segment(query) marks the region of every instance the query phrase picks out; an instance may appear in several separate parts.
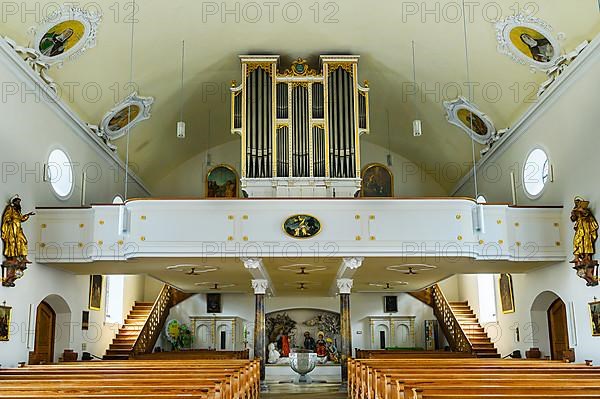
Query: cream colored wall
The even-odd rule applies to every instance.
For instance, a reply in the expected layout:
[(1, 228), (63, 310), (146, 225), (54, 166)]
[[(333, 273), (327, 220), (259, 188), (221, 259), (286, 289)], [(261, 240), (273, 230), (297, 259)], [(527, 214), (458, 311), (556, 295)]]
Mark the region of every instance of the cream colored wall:
[[(519, 205), (564, 205), (562, 223), (564, 235), (561, 243), (567, 260), (571, 259), (573, 231), (569, 217), (574, 197), (579, 195), (591, 201), (592, 208), (598, 216), (600, 207), (600, 186), (598, 182), (598, 149), (600, 145), (598, 106), (600, 102), (600, 54), (596, 53), (586, 64), (580, 74), (562, 91), (552, 98), (548, 106), (529, 121), (526, 133), (518, 138), (507, 151), (492, 161), (489, 171), (500, 170), (503, 176), (496, 182), (481, 176), (479, 180), (479, 191), (485, 194), (488, 201), (510, 201), (511, 195), (509, 180), (510, 171), (515, 168), (520, 181), (524, 161), (530, 150), (539, 146), (547, 151), (554, 169), (554, 182), (548, 183), (543, 195), (537, 201), (527, 198), (520, 183), (517, 188)], [(592, 337), (588, 305), (596, 297), (600, 297), (600, 287), (586, 287), (585, 281), (577, 277), (568, 262), (561, 262), (524, 275), (513, 275), (516, 313), (505, 315), (499, 312), (499, 332), (498, 346), (504, 355), (515, 349), (525, 350), (533, 346), (547, 347), (547, 326), (539, 323), (532, 325), (531, 308), (537, 296), (546, 291), (554, 292), (566, 303), (568, 310), (572, 304), (574, 312), (568, 312), (569, 323), (573, 325), (569, 329), (571, 347), (575, 348), (578, 360), (593, 359), (600, 362), (600, 337)], [(472, 181), (459, 191), (458, 196), (472, 192)], [(519, 326), (521, 339), (518, 343), (514, 329)]]
[[(233, 166), (240, 174), (240, 140), (227, 143), (211, 148), (209, 152), (212, 166), (206, 167), (207, 152), (203, 152), (186, 161), (173, 170), (165, 177), (152, 187), (153, 195), (158, 196), (185, 196), (200, 197), (204, 196), (206, 175), (210, 168), (220, 164), (227, 164)], [(394, 195), (400, 197), (435, 196), (444, 196), (448, 194), (435, 180), (433, 176), (427, 174), (416, 164), (397, 154), (392, 153), (392, 164), (391, 169), (394, 176)], [(384, 147), (362, 140), (361, 160), (363, 167), (371, 163), (379, 163), (386, 164), (388, 151)]]
[[(112, 202), (113, 196), (123, 191), (123, 173), (119, 172), (115, 178), (116, 164), (108, 156), (99, 154), (89, 143), (76, 134), (72, 125), (46, 103), (32, 83), (14, 72), (13, 65), (10, 60), (0, 56), (0, 86), (17, 84), (20, 89), (18, 94), (5, 96), (2, 100), (2, 117), (0, 121), (0, 155), (2, 170), (0, 189), (0, 201), (3, 206), (10, 197), (17, 193), (21, 196), (23, 211), (28, 212), (40, 206), (79, 206), (82, 170), (88, 168), (88, 179), (97, 179), (91, 172), (100, 171), (97, 181), (87, 183), (87, 202)], [(33, 350), (33, 331), (35, 324), (35, 310), (41, 301), (53, 294), (62, 297), (68, 305), (68, 311), (59, 313), (57, 329), (60, 334), (54, 351), (61, 354), (64, 349), (72, 349), (80, 353), (85, 342), (88, 351), (97, 355), (102, 355), (113, 335), (111, 328), (104, 325), (104, 302), (100, 311), (90, 311), (90, 331), (81, 331), (82, 310), (88, 310), (89, 277), (74, 275), (39, 264), (34, 261), (14, 288), (0, 287), (0, 302), (12, 307), (11, 337), (9, 341), (0, 343), (0, 359), (3, 367), (15, 366), (19, 361), (27, 361), (29, 351)], [(54, 147), (66, 150), (75, 166), (73, 195), (66, 201), (59, 200), (52, 192), (49, 183), (42, 181), (43, 166), (49, 153)], [(36, 239), (34, 218), (24, 224), (24, 231), (29, 240), (30, 260), (35, 260)], [(126, 297), (130, 299), (139, 298), (140, 292), (139, 285), (134, 289), (127, 288)], [(130, 185), (131, 196), (145, 196), (144, 192), (134, 184)]]

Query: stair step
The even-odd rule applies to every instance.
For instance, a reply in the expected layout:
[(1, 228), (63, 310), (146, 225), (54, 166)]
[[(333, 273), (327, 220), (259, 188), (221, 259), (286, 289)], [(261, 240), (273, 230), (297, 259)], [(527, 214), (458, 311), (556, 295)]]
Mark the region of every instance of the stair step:
[(148, 310), (139, 310), (135, 309), (131, 311), (130, 310), (129, 316), (135, 315), (137, 316), (141, 316), (148, 317), (150, 313), (150, 311)]
[(472, 341), (473, 346), (473, 350), (477, 352), (482, 350), (484, 351), (489, 349), (496, 350), (492, 342), (486, 344), (478, 343), (473, 343)]
[(103, 358), (103, 360), (127, 360), (129, 359), (129, 355), (104, 355)]
[(135, 306), (148, 306), (152, 307), (154, 304), (154, 302), (145, 302), (135, 301)]
[(468, 301), (451, 301), (448, 303), (452, 306), (459, 305), (468, 306)]
[(479, 358), (501, 358), (501, 355), (497, 353), (476, 353), (476, 356)]
[(113, 343), (109, 345), (109, 350), (126, 350), (130, 351), (133, 347), (134, 342), (130, 344), (127, 344)]
[(127, 319), (136, 320), (144, 320), (144, 321), (148, 318), (148, 314), (132, 314), (130, 313), (127, 317)]

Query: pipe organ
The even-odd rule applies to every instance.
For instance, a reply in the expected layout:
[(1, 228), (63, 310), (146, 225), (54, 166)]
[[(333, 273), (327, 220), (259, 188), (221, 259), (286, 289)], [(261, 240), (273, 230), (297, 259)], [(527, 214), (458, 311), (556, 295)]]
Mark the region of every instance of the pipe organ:
[(358, 56), (336, 56), (320, 56), (320, 71), (310, 68), (306, 60), (298, 59), (281, 74), (278, 69), (279, 56), (240, 56), (243, 77), (241, 84), (232, 83), (231, 123), (232, 133), (241, 135), (241, 188), (250, 197), (353, 197), (360, 188), (360, 136), (369, 132), (369, 90), (366, 80), (362, 86), (358, 82)]

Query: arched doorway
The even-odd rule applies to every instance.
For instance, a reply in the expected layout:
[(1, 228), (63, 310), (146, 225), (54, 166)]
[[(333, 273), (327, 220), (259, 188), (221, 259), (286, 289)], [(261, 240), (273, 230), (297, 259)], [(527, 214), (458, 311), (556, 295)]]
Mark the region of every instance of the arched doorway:
[(551, 356), (552, 360), (561, 360), (565, 351), (569, 350), (569, 343), (566, 308), (565, 303), (558, 297), (550, 306), (547, 312), (548, 314), (548, 320), (550, 340)]
[(64, 349), (68, 349), (71, 342), (70, 337), (71, 310), (68, 304), (61, 296), (52, 294), (48, 296), (41, 301), (36, 310), (36, 316), (34, 348), (33, 352), (30, 352), (29, 361), (30, 364), (37, 364), (52, 363), (56, 361)]
[(547, 356), (554, 360), (561, 360), (563, 357), (563, 352), (569, 350), (568, 322), (565, 302), (553, 291), (544, 291), (537, 296), (531, 307), (531, 327), (528, 326), (526, 333), (530, 333), (532, 343), (534, 347), (538, 347), (544, 356)]

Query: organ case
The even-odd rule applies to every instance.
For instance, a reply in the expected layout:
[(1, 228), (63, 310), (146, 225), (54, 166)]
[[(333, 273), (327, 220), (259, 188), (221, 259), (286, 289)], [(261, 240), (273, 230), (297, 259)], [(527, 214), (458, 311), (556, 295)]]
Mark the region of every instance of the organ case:
[(241, 187), (249, 197), (352, 197), (360, 188), (360, 135), (369, 132), (369, 90), (366, 80), (362, 86), (358, 82), (358, 56), (320, 56), (320, 71), (310, 68), (306, 60), (298, 59), (281, 74), (278, 69), (279, 56), (260, 56), (240, 56), (243, 77), (240, 85), (233, 81), (232, 88), (231, 118), (232, 132), (241, 136)]

